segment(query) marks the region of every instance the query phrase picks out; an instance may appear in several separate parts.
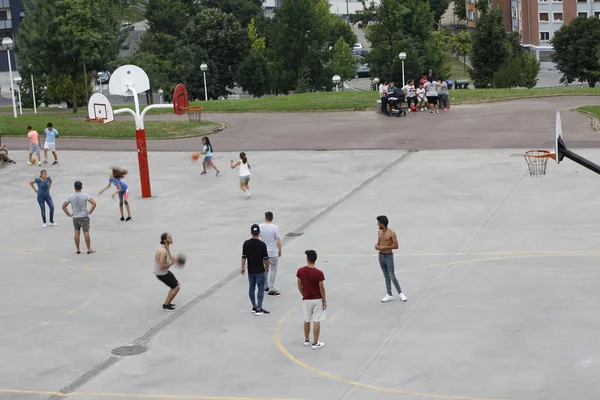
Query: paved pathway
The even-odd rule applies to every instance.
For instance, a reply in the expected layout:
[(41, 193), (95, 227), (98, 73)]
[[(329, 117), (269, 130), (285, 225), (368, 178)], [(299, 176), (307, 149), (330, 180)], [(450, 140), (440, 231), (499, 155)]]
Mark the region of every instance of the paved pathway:
[[(580, 96), (530, 99), (475, 105), (454, 106), (451, 111), (433, 115), (427, 113), (409, 114), (407, 118), (384, 117), (373, 112), (251, 113), (205, 114), (206, 118), (226, 123), (230, 128), (210, 138), (217, 151), (299, 150), (380, 149), (459, 149), (512, 148), (551, 148), (556, 110), (561, 111), (566, 142), (572, 147), (600, 148), (600, 135), (592, 130), (589, 118), (572, 110), (579, 106), (599, 103), (599, 97)], [(64, 138), (59, 141), (59, 150), (94, 150), (127, 151), (135, 149), (135, 140), (113, 140)], [(147, 142), (150, 151), (186, 151), (199, 147), (200, 138), (189, 139), (154, 140)], [(3, 138), (3, 142), (14, 150), (25, 148), (25, 138)], [(149, 119), (181, 119), (186, 117), (171, 115), (153, 115)]]

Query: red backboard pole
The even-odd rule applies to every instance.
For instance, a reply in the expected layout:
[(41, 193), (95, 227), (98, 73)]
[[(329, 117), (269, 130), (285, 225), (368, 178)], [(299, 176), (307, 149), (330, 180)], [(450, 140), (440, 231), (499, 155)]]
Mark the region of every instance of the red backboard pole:
[(147, 147), (145, 131), (144, 128), (140, 130), (136, 130), (136, 140), (138, 156), (138, 160), (140, 176), (142, 195), (143, 198), (147, 198), (151, 197), (151, 190), (149, 168), (148, 164)]

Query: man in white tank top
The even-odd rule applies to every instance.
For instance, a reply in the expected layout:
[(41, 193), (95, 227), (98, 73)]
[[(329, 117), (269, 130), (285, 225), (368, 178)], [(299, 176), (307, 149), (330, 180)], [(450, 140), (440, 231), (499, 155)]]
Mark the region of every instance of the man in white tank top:
[(175, 311), (175, 305), (171, 303), (180, 290), (180, 285), (173, 273), (168, 269), (174, 264), (178, 262), (177, 257), (171, 257), (170, 250), (170, 246), (173, 242), (171, 235), (167, 233), (162, 233), (160, 240), (161, 245), (157, 250), (155, 256), (155, 263), (153, 272), (159, 280), (169, 287), (170, 289), (162, 307), (164, 311)]

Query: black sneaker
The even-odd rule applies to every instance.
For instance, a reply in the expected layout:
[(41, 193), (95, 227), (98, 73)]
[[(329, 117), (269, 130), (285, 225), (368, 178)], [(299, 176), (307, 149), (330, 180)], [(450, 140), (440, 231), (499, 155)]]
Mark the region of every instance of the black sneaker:
[(124, 220), (129, 221), (133, 218), (130, 216), (129, 216)]
[(175, 311), (175, 306), (171, 304), (163, 304), (162, 309), (164, 310), (162, 311), (167, 311), (171, 312)]
[(268, 287), (266, 287), (265, 286), (264, 291), (268, 293), (270, 291)]
[(51, 164), (54, 165), (58, 164), (58, 161), (55, 161)]
[(278, 297), (282, 296), (282, 294), (276, 290), (273, 290), (268, 292), (268, 296), (273, 297)]
[(125, 221), (125, 219), (126, 218), (122, 217), (121, 216), (120, 221)]
[(255, 313), (256, 316), (262, 316), (270, 314), (270, 312), (264, 309), (258, 309)]
[(256, 306), (252, 307), (251, 313), (252, 312), (254, 314), (256, 314), (257, 310)]
[(9, 163), (11, 164), (15, 164), (17, 163), (13, 160), (10, 160)]

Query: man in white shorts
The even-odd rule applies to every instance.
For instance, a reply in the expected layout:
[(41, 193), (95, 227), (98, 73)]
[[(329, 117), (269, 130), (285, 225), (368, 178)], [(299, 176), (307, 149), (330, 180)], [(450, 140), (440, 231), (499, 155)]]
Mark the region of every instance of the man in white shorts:
[(45, 136), (44, 147), (44, 155), (45, 159), (44, 163), (48, 163), (48, 150), (51, 151), (54, 158), (52, 165), (58, 164), (56, 149), (56, 138), (60, 136), (57, 130), (53, 128), (53, 124), (48, 122), (47, 127), (44, 131)]
[(272, 223), (273, 219), (273, 213), (268, 210), (265, 214), (265, 222), (259, 225), (260, 229), (260, 239), (266, 244), (269, 258), (269, 270), (267, 274), (268, 276), (267, 282), (264, 289), (268, 296), (273, 297), (278, 297), (282, 295), (275, 287), (274, 285), (277, 272), (278, 262), (278, 258), (281, 257), (282, 251), (280, 232), (278, 226)]
[(312, 349), (318, 349), (322, 347), (326, 344), (319, 341), (320, 331), (320, 322), (326, 319), (326, 309), (327, 307), (325, 290), (323, 281), (325, 280), (323, 272), (316, 268), (315, 263), (317, 259), (317, 252), (312, 250), (305, 251), (308, 265), (298, 269), (297, 274), (298, 289), (302, 296), (302, 300), (304, 315), (304, 345), (307, 346), (311, 345), (310, 337), (310, 325), (313, 321), (313, 336)]

